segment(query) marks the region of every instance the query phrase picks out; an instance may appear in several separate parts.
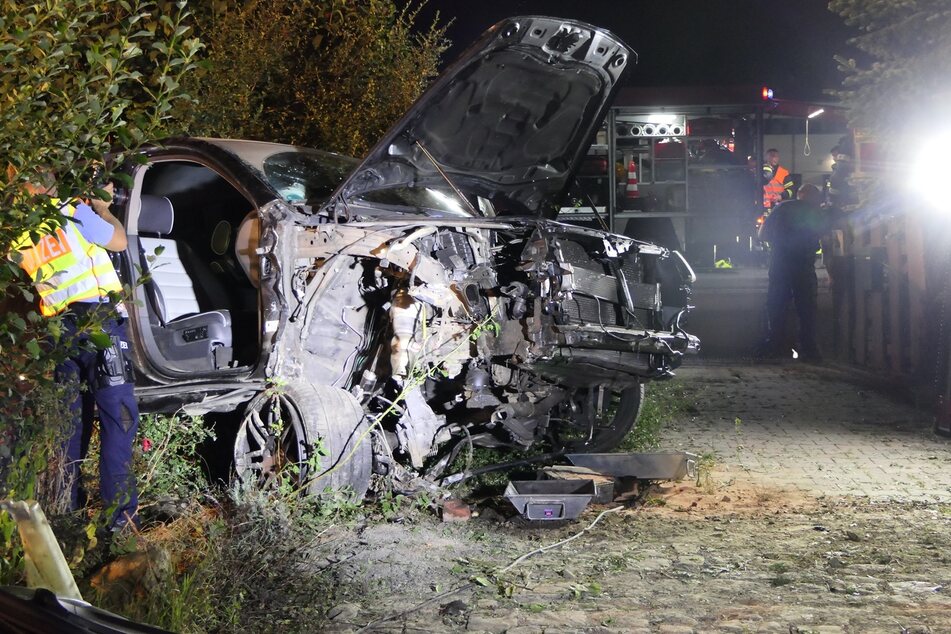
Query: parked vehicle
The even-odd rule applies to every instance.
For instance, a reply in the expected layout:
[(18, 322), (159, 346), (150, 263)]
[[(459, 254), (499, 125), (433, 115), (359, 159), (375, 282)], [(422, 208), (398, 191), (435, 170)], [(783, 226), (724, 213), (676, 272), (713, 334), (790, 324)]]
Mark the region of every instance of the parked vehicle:
[(599, 451), (614, 447), (634, 425), (647, 381), (670, 377), (684, 355), (698, 351), (699, 341), (681, 328), (694, 275), (680, 254), (626, 237), (558, 223), (556, 211), (634, 53), (607, 31), (577, 22), (545, 17), (518, 17), (495, 25), (449, 69), (361, 162), (317, 150), (253, 141), (175, 138), (142, 148), (140, 161), (123, 162), (134, 186), (118, 195), (114, 210), (123, 218), (131, 240), (118, 265), (137, 298), (130, 315), (138, 395), (144, 411), (200, 413), (238, 411), (244, 413), (233, 451), (237, 474), (267, 484), (284, 465), (294, 464), (309, 492), (348, 486), (361, 498), (375, 472), (403, 481), (439, 479), (466, 446), (527, 448), (542, 442), (554, 450)]

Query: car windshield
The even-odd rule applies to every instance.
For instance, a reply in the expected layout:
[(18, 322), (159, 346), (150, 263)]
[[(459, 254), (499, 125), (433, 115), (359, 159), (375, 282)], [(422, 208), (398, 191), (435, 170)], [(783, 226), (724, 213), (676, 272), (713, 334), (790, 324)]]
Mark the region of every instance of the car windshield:
[(395, 211), (415, 213), (423, 213), (430, 216), (470, 216), (474, 215), (450, 187), (440, 188), (433, 185), (423, 186), (402, 185), (381, 189), (368, 191), (357, 197), (356, 201), (373, 205), (390, 207)]
[(297, 148), (295, 150), (273, 153), (262, 160), (261, 169), (267, 181), (285, 201), (293, 203), (315, 203), (325, 201), (353, 169), (358, 164), (355, 159), (322, 151)]

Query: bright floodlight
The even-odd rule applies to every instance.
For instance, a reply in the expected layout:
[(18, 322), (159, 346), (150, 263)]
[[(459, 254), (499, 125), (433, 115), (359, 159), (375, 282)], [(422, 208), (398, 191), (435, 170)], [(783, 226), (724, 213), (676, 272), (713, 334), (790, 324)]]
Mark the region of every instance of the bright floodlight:
[(807, 118), (811, 119), (816, 117), (824, 113), (824, 108), (821, 108), (809, 114)]
[(936, 183), (943, 183), (946, 179), (946, 168), (948, 148), (951, 147), (951, 132), (943, 132), (922, 140), (921, 146), (912, 165), (908, 181), (914, 192), (922, 199), (934, 203), (943, 202), (943, 197), (934, 195)]
[(656, 113), (648, 115), (646, 122), (654, 124), (673, 124), (678, 122), (680, 118), (678, 115)]

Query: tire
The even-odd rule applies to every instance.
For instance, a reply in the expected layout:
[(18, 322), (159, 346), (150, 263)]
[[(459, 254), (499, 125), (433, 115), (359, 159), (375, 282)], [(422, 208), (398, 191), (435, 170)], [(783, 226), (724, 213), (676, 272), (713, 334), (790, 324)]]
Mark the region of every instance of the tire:
[[(249, 402), (235, 441), (234, 449), (235, 467), (238, 477), (265, 489), (274, 486), (288, 475), (285, 469), (290, 469), (290, 476), (305, 495), (318, 495), (328, 488), (337, 492), (349, 487), (354, 500), (362, 500), (369, 486), (372, 464), (371, 438), (364, 411), (353, 395), (341, 389), (302, 382), (294, 382), (285, 386), (262, 392)], [(311, 467), (315, 456), (319, 463), (316, 474)]]
[[(591, 453), (610, 452), (617, 448), (628, 434), (635, 426), (642, 408), (645, 392), (644, 383), (636, 386), (619, 390), (606, 389), (605, 394), (611, 394), (614, 407), (605, 409), (603, 418), (596, 420), (593, 432), (589, 440), (587, 432), (591, 429), (590, 423), (581, 412), (592, 388), (575, 390), (574, 394), (566, 400), (565, 409), (570, 409), (572, 413), (563, 415), (561, 422), (561, 433), (555, 432), (555, 448), (576, 453)], [(579, 439), (578, 435), (580, 431), (584, 432)]]

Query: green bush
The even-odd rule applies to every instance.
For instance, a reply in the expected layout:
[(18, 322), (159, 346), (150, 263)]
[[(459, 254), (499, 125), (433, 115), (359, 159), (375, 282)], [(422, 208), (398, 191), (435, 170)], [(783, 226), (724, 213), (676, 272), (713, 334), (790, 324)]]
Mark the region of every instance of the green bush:
[(301, 0), (291, 3), (280, 0), (250, 0), (246, 2), (210, 2), (197, 9), (199, 32), (208, 49), (200, 71), (189, 78), (187, 88), (201, 100), (202, 107), (181, 112), (190, 134), (258, 139), (318, 147), (357, 156), (364, 154), (411, 105), (437, 73), (440, 55), (446, 50), (445, 27), (438, 24), (438, 15), (431, 25), (418, 25), (419, 10), (425, 2), (397, 2), (393, 0)]
[[(43, 224), (55, 226), (62, 220), (57, 207), (46, 197), (34, 197), (25, 186), (53, 171), (61, 198), (88, 198), (99, 194), (90, 178), (90, 166), (101, 162), (111, 149), (126, 149), (165, 133), (173, 103), (188, 98), (178, 89), (182, 79), (193, 67), (201, 43), (191, 36), (185, 2), (126, 0), (104, 3), (97, 0), (59, 0), (55, 2), (0, 2), (0, 206), (0, 241), (5, 251), (27, 232), (34, 236)], [(59, 318), (42, 318), (35, 309), (33, 287), (19, 269), (14, 252), (0, 266), (0, 383), (5, 391), (0, 403), (0, 498), (37, 498), (46, 508), (57, 509), (55, 457), (70, 429), (64, 388), (54, 383), (53, 370), (67, 350)], [(21, 557), (11, 518), (0, 513), (0, 584), (13, 582), (20, 573)], [(94, 337), (102, 329), (93, 318), (83, 328)]]

